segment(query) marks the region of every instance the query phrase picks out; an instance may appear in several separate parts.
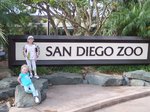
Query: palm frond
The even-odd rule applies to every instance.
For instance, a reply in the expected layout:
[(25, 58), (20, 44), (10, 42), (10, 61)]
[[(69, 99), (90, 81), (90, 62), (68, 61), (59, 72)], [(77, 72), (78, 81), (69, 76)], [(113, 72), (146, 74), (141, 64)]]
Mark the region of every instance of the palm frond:
[[(129, 35), (139, 36), (143, 36), (143, 37), (148, 35), (150, 31), (149, 30), (147, 27), (150, 26), (150, 9), (149, 4), (150, 6), (150, 0), (148, 0), (143, 3), (138, 3), (140, 4), (134, 3), (130, 4), (128, 8), (118, 8), (122, 10), (117, 10), (116, 12), (112, 13), (112, 14), (108, 19), (104, 27), (105, 30), (105, 35), (126, 35), (131, 36)], [(108, 28), (108, 31), (105, 29), (106, 28)]]
[(6, 44), (7, 43), (7, 39), (6, 39), (2, 30), (1, 25), (0, 26), (0, 44)]

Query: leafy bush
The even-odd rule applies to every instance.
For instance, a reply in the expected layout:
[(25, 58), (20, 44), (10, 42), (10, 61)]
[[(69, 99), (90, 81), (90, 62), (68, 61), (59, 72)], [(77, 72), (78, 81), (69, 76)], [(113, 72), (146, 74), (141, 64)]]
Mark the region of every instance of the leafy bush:
[(124, 72), (133, 71), (137, 70), (141, 70), (150, 71), (150, 65), (114, 65), (112, 66), (96, 66), (94, 67), (96, 71), (107, 73), (109, 73), (122, 74)]
[[(109, 74), (122, 74), (124, 72), (139, 70), (144, 70), (149, 72), (150, 70), (150, 65), (111, 65), (107, 66), (87, 66), (92, 69), (88, 69), (86, 73), (95, 71), (104, 73)], [(84, 66), (43, 66), (39, 67), (38, 65), (37, 69), (37, 73), (40, 75), (46, 75), (44, 74), (48, 75), (52, 73), (58, 72), (62, 72), (77, 73), (82, 74), (82, 71), (86, 71), (85, 70)], [(13, 69), (12, 67), (12, 71), (16, 74), (14, 75), (17, 75), (17, 77), (20, 72), (20, 67), (15, 67)]]
[(116, 8), (116, 11), (112, 12), (112, 14), (110, 15), (103, 28), (104, 30), (104, 34), (102, 35), (117, 36), (136, 36), (145, 37), (149, 37), (150, 33), (149, 27), (150, 25), (150, 20), (149, 22), (150, 14), (150, 9), (149, 4), (150, 6), (150, 1), (148, 0), (144, 0), (142, 1), (137, 3), (131, 2), (130, 1), (127, 7), (126, 4), (124, 8), (124, 4), (117, 5), (119, 6), (117, 10)]
[[(43, 67), (45, 66), (41, 67), (37, 67), (37, 73), (41, 75), (48, 74), (51, 72), (49, 71), (48, 67)], [(11, 70), (16, 74), (14, 75), (18, 76), (20, 72), (20, 66), (15, 67), (11, 68)]]
[(80, 66), (55, 66), (53, 67), (49, 67), (49, 70), (52, 72), (64, 72), (77, 73), (81, 73), (82, 67)]
[[(46, 75), (56, 72), (62, 72), (77, 73), (81, 73), (82, 67), (80, 66), (49, 66), (51, 67), (47, 66), (38, 66), (37, 69), (37, 73), (40, 75), (45, 75), (46, 73)], [(18, 76), (20, 72), (20, 66), (16, 66), (18, 67), (14, 67), (11, 69), (15, 74), (17, 76)]]
[(20, 72), (20, 66), (16, 66), (18, 67), (14, 67), (10, 69), (13, 71), (14, 75), (18, 76)]
[(37, 67), (37, 73), (40, 75), (46, 75), (50, 74), (49, 68), (44, 66), (40, 66), (42, 67)]

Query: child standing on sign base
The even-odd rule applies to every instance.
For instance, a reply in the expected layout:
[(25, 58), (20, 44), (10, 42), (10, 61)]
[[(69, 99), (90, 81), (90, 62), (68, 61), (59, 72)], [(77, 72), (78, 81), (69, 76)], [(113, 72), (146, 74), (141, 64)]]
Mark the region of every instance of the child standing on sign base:
[(25, 92), (30, 93), (32, 93), (33, 97), (34, 97), (35, 103), (40, 103), (40, 100), (38, 96), (39, 96), (39, 94), (37, 90), (35, 88), (33, 84), (31, 79), (30, 79), (28, 70), (29, 70), (27, 65), (25, 64), (21, 66), (21, 73), (19, 74), (18, 81), (24, 88)]
[(23, 50), (23, 54), (26, 60), (27, 65), (29, 66), (30, 75), (31, 79), (33, 77), (32, 70), (34, 71), (34, 77), (38, 79), (39, 79), (39, 76), (37, 75), (36, 66), (36, 61), (40, 53), (39, 47), (37, 46), (33, 43), (34, 41), (34, 37), (32, 36), (28, 36), (27, 40), (27, 44), (24, 46)]

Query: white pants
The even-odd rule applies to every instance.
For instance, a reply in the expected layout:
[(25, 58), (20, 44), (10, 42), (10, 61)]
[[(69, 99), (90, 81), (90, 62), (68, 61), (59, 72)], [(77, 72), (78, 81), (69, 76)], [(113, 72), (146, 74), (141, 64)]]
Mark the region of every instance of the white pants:
[(35, 73), (36, 71), (36, 60), (33, 59), (31, 60), (26, 59), (26, 62), (29, 67), (30, 71), (33, 70)]
[(25, 92), (29, 93), (33, 93), (31, 94), (35, 97), (36, 96), (38, 96), (38, 92), (39, 91), (35, 90), (35, 88), (33, 84), (28, 85), (30, 86), (24, 86), (24, 88)]

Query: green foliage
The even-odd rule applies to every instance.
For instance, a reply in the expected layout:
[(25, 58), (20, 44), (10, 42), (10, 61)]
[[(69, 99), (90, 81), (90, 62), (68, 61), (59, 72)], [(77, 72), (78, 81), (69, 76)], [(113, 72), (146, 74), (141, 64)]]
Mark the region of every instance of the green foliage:
[[(48, 67), (37, 67), (37, 73), (41, 75), (48, 74), (51, 72), (49, 70)], [(10, 69), (13, 71), (13, 74), (14, 72), (17, 77), (20, 73), (20, 66), (17, 66)]]
[(20, 15), (15, 15), (13, 16), (18, 18), (13, 21), (13, 25), (10, 25), (10, 28), (8, 25), (9, 31), (8, 29), (7, 34), (12, 35), (18, 35), (31, 34), (31, 31), (35, 25), (33, 24), (32, 23), (33, 19), (30, 15), (23, 13), (18, 14)]
[(80, 66), (57, 66), (53, 67), (49, 67), (49, 69), (52, 73), (55, 72), (63, 72), (76, 73), (81, 73), (82, 67)]
[(3, 44), (3, 46), (6, 42), (7, 44), (7, 39), (5, 37), (1, 27), (1, 23), (0, 25), (0, 45)]
[(13, 71), (14, 75), (18, 76), (20, 72), (20, 66), (17, 66), (10, 69)]
[[(49, 21), (51, 25), (51, 28), (55, 35), (58, 35), (58, 27), (56, 26), (61, 25), (55, 22), (55, 19), (58, 19), (62, 25), (63, 28), (66, 35), (70, 36), (71, 35), (77, 35), (75, 36), (82, 35), (97, 35), (97, 32), (102, 29), (100, 28), (104, 25), (103, 24), (107, 18), (107, 16), (111, 11), (109, 10), (112, 10), (110, 0), (93, 0), (93, 6), (90, 1), (91, 0), (23, 0), (24, 5), (25, 4), (31, 7), (31, 9), (36, 9), (46, 13), (48, 17)], [(72, 27), (73, 29), (71, 33), (69, 30), (66, 26), (68, 26), (69, 23)], [(99, 16), (101, 12), (102, 13), (103, 12), (102, 16)], [(96, 5), (98, 4), (104, 4), (102, 5)], [(18, 0), (21, 2), (22, 0)], [(96, 24), (97, 22), (97, 26)]]
[[(62, 72), (77, 73), (81, 73), (82, 69), (82, 67), (80, 66), (38, 66), (37, 69), (37, 73), (40, 75), (48, 75), (52, 73), (58, 72)], [(16, 74), (14, 75), (18, 76), (20, 72), (20, 66), (15, 67), (11, 68), (11, 70)]]
[(142, 3), (139, 2), (137, 3), (132, 2), (125, 7), (124, 6), (122, 3), (118, 8), (117, 11), (113, 12), (110, 16), (105, 25), (104, 30), (104, 34), (102, 35), (114, 35), (114, 36), (118, 35), (133, 36), (137, 36), (148, 37), (150, 33), (150, 28), (149, 30), (150, 24), (150, 1), (148, 0), (147, 0)]
[(48, 67), (40, 66), (42, 67), (37, 67), (37, 73), (40, 75), (45, 75), (46, 73), (46, 75), (50, 74), (49, 68)]
[(53, 5), (55, 4), (55, 0), (49, 0), (49, 2), (52, 6)]
[[(86, 72), (93, 72), (95, 71), (104, 73), (109, 74), (121, 74), (119, 75), (123, 74), (123, 72), (133, 71), (138, 70), (144, 70), (150, 72), (150, 65), (110, 65), (108, 66), (88, 66), (91, 68)], [(83, 70), (84, 72), (85, 70), (84, 66), (38, 66), (37, 69), (37, 73), (40, 75), (48, 75), (52, 73), (58, 72), (62, 72), (77, 73), (82, 74)], [(15, 74), (17, 77), (20, 72), (20, 66), (16, 67), (14, 67), (11, 69)]]
[[(31, 0), (30, 1), (26, 0), (22, 1), (23, 0), (2, 0), (2, 1), (0, 5), (0, 14), (1, 12), (0, 19), (0, 23), (2, 26), (3, 31), (6, 35), (28, 35), (26, 34), (42, 35), (46, 34), (46, 30), (40, 25), (42, 24), (35, 24), (39, 18), (36, 18), (30, 15), (30, 14), (35, 12), (38, 10), (34, 8), (30, 8), (23, 4), (25, 1), (30, 3), (31, 2), (35, 2)], [(40, 0), (36, 0), (38, 1)], [(34, 18), (36, 19), (33, 19)]]
[(150, 65), (115, 65), (111, 66), (95, 66), (95, 70), (100, 72), (109, 73), (122, 74), (124, 72), (132, 71), (137, 70), (141, 70), (150, 71)]
[(13, 17), (15, 16), (12, 16), (18, 12), (16, 9), (17, 8), (18, 8), (17, 4), (17, 0), (2, 0), (0, 6), (0, 15), (1, 13), (0, 18), (0, 23), (2, 24), (6, 23), (4, 24), (9, 23), (7, 24), (13, 23), (13, 20), (18, 19)]
[(80, 8), (88, 5), (88, 0), (73, 0), (73, 2), (77, 4), (78, 8), (79, 6)]
[[(37, 67), (37, 70), (38, 74), (42, 75), (47, 74), (49, 74), (49, 71), (47, 67)], [(18, 67), (14, 67), (10, 69), (13, 71), (13, 74), (14, 72), (17, 77), (20, 73), (20, 66), (16, 66)]]
[[(7, 25), (8, 24), (12, 23), (11, 19), (15, 20), (14, 19), (16, 18), (12, 18), (12, 14), (15, 6), (16, 6), (15, 3), (16, 5), (16, 0), (10, 0), (12, 1), (8, 0), (1, 0), (0, 5), (0, 44), (4, 44), (3, 45), (7, 43), (7, 40), (5, 35), (8, 35), (6, 33), (6, 29), (8, 32)], [(10, 12), (10, 14), (7, 13)], [(12, 5), (13, 3), (14, 5)]]

